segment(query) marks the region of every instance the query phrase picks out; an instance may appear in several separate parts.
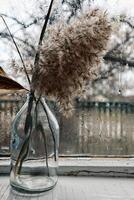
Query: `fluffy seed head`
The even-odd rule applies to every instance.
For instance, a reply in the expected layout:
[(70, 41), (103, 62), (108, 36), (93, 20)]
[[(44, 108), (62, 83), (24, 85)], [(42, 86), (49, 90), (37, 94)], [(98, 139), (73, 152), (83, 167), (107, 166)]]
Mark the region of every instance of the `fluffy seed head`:
[(59, 103), (64, 115), (67, 115), (70, 111), (72, 107), (72, 101), (75, 96), (79, 95), (84, 85), (87, 80), (94, 80), (98, 74), (104, 50), (106, 50), (107, 43), (111, 32), (111, 26), (106, 13), (98, 9), (91, 10), (91, 9), (85, 13), (73, 18), (69, 24), (63, 23), (57, 23), (49, 28), (45, 37), (43, 45), (41, 49), (41, 53), (39, 65), (35, 70), (33, 76), (33, 88), (37, 90), (40, 93), (50, 96), (56, 97)]

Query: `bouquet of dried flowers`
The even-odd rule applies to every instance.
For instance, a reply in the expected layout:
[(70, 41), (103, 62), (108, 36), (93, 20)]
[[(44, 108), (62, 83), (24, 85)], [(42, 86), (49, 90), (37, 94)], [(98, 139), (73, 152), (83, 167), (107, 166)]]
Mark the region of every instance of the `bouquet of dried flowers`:
[[(104, 50), (106, 50), (107, 43), (110, 36), (111, 30), (111, 26), (107, 14), (99, 9), (93, 9), (89, 8), (86, 12), (78, 15), (71, 20), (70, 23), (61, 22), (57, 22), (50, 26), (47, 30), (47, 26), (53, 3), (54, 0), (51, 0), (50, 4), (41, 33), (38, 45), (38, 48), (35, 57), (32, 77), (31, 81), (26, 69), (26, 67), (20, 52), (16, 43), (3, 17), (1, 16), (9, 32), (19, 54), (30, 86), (30, 96), (28, 104), (27, 114), (26, 118), (24, 132), (25, 130), (26, 139), (23, 144), (16, 163), (16, 174), (20, 171), (22, 163), (26, 156), (28, 152), (23, 149), (28, 148), (30, 135), (32, 126), (31, 118), (32, 119), (31, 113), (33, 101), (39, 102), (40, 101), (42, 105), (41, 98), (42, 95), (55, 97), (59, 103), (61, 112), (66, 116), (70, 115), (72, 108), (72, 104), (73, 98), (81, 93), (83, 87), (88, 80), (94, 80), (99, 72), (100, 64), (102, 60)], [(5, 86), (9, 80), (5, 75), (2, 75), (3, 79)], [(0, 89), (3, 88), (1, 82), (2, 84), (1, 73), (0, 75)], [(52, 131), (51, 122), (48, 120), (49, 126)], [(36, 99), (35, 93), (38, 93), (39, 98)], [(19, 85), (15, 85), (20, 89), (24, 89)], [(44, 36), (46, 32), (46, 38)], [(19, 162), (19, 168), (17, 167)]]

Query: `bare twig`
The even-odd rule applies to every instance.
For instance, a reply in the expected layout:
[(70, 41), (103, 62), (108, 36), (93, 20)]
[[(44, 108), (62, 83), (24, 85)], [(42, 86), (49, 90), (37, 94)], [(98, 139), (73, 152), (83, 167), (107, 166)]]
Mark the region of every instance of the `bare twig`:
[(104, 58), (104, 60), (109, 61), (116, 63), (118, 62), (119, 63), (123, 65), (127, 65), (131, 67), (134, 67), (134, 62), (132, 61), (130, 61), (124, 58), (120, 58), (112, 55), (105, 55)]
[(30, 85), (30, 79), (26, 69), (26, 67), (21, 54), (19, 49), (17, 45), (11, 32), (3, 16), (1, 14), (0, 16), (2, 19), (9, 33), (10, 37), (11, 37), (14, 44), (20, 57), (21, 61), (23, 65), (24, 71), (26, 75), (27, 79)]
[(3, 16), (13, 20), (14, 21), (18, 23), (16, 24), (18, 24), (23, 27), (20, 29), (24, 28), (24, 29), (28, 28), (33, 25), (39, 23), (37, 22), (44, 19), (44, 17), (39, 17), (38, 19), (34, 18), (36, 19), (32, 19), (34, 20), (30, 22), (31, 23), (26, 24), (23, 22), (19, 20), (15, 17), (10, 16), (6, 14), (0, 14)]
[(131, 39), (130, 35), (132, 32), (132, 30), (129, 34), (129, 32), (126, 32), (125, 38), (123, 42), (124, 43), (117, 43), (113, 48), (108, 51), (106, 55), (110, 55), (115, 51), (121, 47), (121, 45), (126, 43)]
[(120, 21), (129, 25), (129, 28), (130, 26), (133, 30), (134, 29), (134, 25), (131, 24), (131, 22), (125, 19), (121, 19)]
[[(25, 45), (27, 45), (30, 49), (31, 47), (31, 49), (34, 53), (35, 51), (34, 45), (31, 44), (25, 40), (22, 39), (18, 37), (14, 36), (15, 37), (13, 38), (17, 40)], [(11, 35), (5, 32), (3, 33), (4, 32), (0, 32), (0, 36), (3, 38), (5, 38), (9, 40), (11, 37), (9, 36)]]

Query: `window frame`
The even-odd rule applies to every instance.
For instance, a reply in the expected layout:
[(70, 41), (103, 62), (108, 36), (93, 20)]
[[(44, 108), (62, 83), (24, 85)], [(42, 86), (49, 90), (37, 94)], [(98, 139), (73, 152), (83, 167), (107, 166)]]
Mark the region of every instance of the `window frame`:
[[(58, 175), (63, 176), (96, 176), (115, 177), (134, 177), (134, 158), (130, 157), (131, 158), (109, 158), (81, 157), (74, 158), (72, 157), (59, 157), (59, 162)], [(0, 160), (0, 175), (9, 175), (10, 171), (10, 157), (1, 157)]]

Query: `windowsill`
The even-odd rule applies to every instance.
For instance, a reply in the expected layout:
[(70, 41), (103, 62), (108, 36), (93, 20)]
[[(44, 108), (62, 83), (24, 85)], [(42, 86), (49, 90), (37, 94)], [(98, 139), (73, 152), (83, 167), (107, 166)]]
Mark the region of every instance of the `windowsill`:
[(134, 199), (134, 193), (133, 186), (134, 186), (133, 182), (134, 180), (129, 178), (118, 178), (96, 177), (90, 177), (90, 178), (83, 176), (79, 177), (65, 176), (61, 176), (58, 178), (58, 182), (55, 188), (54, 189), (40, 194), (40, 193), (33, 196), (31, 193), (31, 195), (26, 193), (19, 193), (15, 191), (10, 187), (9, 180), (9, 176), (1, 176), (0, 179), (0, 184), (1, 188), (0, 193), (0, 199), (3, 200), (11, 200), (15, 199), (20, 200), (45, 200), (57, 200), (55, 199), (62, 200), (90, 200), (88, 199), (95, 200), (130, 200)]
[[(107, 176), (130, 177), (134, 177), (134, 158), (61, 158), (60, 157), (59, 162), (58, 174), (64, 176), (62, 175), (71, 176)], [(9, 174), (10, 170), (10, 159), (8, 158), (0, 158), (0, 175), (7, 174)]]

